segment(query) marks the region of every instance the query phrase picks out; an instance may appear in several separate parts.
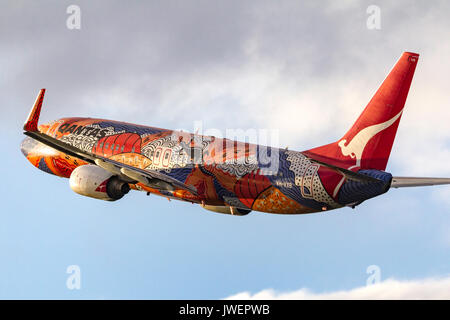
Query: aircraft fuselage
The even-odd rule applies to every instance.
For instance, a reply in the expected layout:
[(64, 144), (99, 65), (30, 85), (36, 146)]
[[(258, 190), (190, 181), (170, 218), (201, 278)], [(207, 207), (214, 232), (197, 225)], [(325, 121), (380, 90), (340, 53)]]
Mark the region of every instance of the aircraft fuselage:
[[(346, 204), (339, 203), (338, 197), (331, 195), (322, 184), (320, 172), (328, 178), (335, 175), (334, 180), (342, 180), (340, 175), (310, 161), (300, 152), (281, 149), (176, 131), (112, 121), (87, 118), (66, 118), (38, 127), (41, 132), (82, 150), (135, 167), (147, 170), (155, 170), (196, 188), (197, 196), (185, 190), (168, 190), (152, 188), (140, 183), (132, 184), (130, 188), (157, 194), (163, 196), (213, 206), (231, 206), (245, 210), (253, 210), (274, 213), (284, 213), (289, 214), (308, 213), (339, 208)], [(33, 165), (49, 173), (68, 178), (76, 167), (87, 164), (83, 160), (57, 151), (27, 137), (22, 145), (23, 152)]]

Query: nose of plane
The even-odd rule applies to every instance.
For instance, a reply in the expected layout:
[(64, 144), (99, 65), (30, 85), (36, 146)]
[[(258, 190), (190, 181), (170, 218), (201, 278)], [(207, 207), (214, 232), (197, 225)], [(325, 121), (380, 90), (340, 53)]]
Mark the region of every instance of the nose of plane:
[(54, 173), (48, 166), (46, 159), (52, 158), (57, 156), (57, 151), (29, 137), (25, 137), (20, 146), (21, 151), (32, 165), (43, 171), (47, 173), (54, 174)]
[(29, 137), (25, 137), (22, 142), (20, 146), (21, 151), (24, 155), (26, 157), (29, 155), (32, 150), (36, 147), (37, 141)]

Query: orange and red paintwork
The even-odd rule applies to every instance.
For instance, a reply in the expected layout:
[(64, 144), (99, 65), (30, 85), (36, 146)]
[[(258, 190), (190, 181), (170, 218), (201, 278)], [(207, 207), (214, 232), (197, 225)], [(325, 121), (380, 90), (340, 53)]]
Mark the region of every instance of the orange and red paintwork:
[[(76, 167), (89, 164), (87, 162), (58, 151), (36, 142), (41, 148), (28, 149), (26, 157), (31, 164), (40, 169), (39, 165), (43, 161), (53, 174), (65, 178), (69, 178), (71, 174)], [(96, 148), (92, 152), (101, 155), (123, 163), (135, 166), (143, 169), (152, 162), (149, 159), (139, 154), (140, 150), (140, 145), (136, 143), (141, 139), (138, 139), (136, 134), (119, 134), (113, 139), (103, 138), (102, 142), (113, 141), (127, 141), (129, 137), (133, 137), (129, 143), (123, 143), (127, 146), (124, 153), (113, 152), (109, 149), (107, 150)], [(41, 132), (60, 139), (63, 135), (56, 130), (64, 123), (75, 124), (84, 126), (92, 122), (92, 119), (70, 118), (66, 120), (61, 120), (48, 124), (40, 124), (38, 130)], [(175, 197), (194, 202), (199, 202), (199, 198), (184, 190), (177, 190), (173, 193)], [(158, 189), (151, 188), (140, 183), (130, 184), (130, 188), (134, 190), (139, 190), (165, 196), (167, 196), (160, 193)], [(132, 145), (137, 145), (136, 152), (129, 152), (133, 149)], [(47, 152), (42, 152), (42, 148), (46, 148)], [(146, 141), (150, 141), (147, 137)], [(48, 151), (51, 151), (50, 155)]]
[[(384, 171), (387, 163), (418, 58), (417, 54), (405, 52), (351, 129), (339, 141), (303, 152), (292, 151), (188, 133), (107, 120), (86, 118), (65, 118), (38, 127), (39, 131), (79, 149), (106, 158), (141, 169), (158, 171), (196, 189), (197, 195), (185, 190), (176, 189), (170, 193), (152, 188), (140, 183), (129, 185), (133, 189), (154, 193), (166, 197), (214, 206), (228, 206), (272, 213), (293, 214), (314, 212), (358, 204), (367, 199), (386, 192), (390, 185), (392, 176)], [(35, 166), (49, 173), (68, 178), (74, 169), (88, 163), (45, 146), (35, 141), (25, 140), (22, 149), (28, 160)], [(379, 183), (370, 185), (346, 180), (343, 175), (310, 159), (333, 165), (378, 179)], [(42, 102), (39, 97), (25, 127), (35, 130)], [(274, 172), (266, 171), (261, 160), (262, 149), (277, 164)]]
[[(227, 160), (250, 156), (255, 153), (249, 143), (231, 143), (234, 150), (231, 154), (226, 152), (226, 146), (230, 144), (226, 139), (211, 138), (212, 143), (208, 145), (208, 150), (204, 159), (205, 164), (194, 166), (184, 182), (195, 187), (198, 192), (198, 197), (185, 190), (175, 190), (172, 195), (163, 194), (157, 189), (151, 188), (141, 183), (130, 184), (131, 189), (148, 192), (171, 198), (176, 198), (190, 202), (216, 206), (224, 206), (228, 204), (221, 200), (216, 191), (214, 184), (214, 178), (228, 191), (234, 193), (241, 202), (250, 209), (274, 213), (306, 213), (317, 211), (302, 205), (286, 197), (280, 190), (273, 186), (267, 177), (259, 173), (259, 170), (250, 172), (239, 178), (218, 168), (216, 163), (222, 163)], [(98, 140), (92, 149), (92, 153), (143, 169), (147, 168), (152, 164), (153, 160), (140, 153), (142, 147), (156, 140), (172, 135), (173, 131), (165, 130), (142, 138), (138, 134), (126, 132), (106, 136)], [(27, 149), (26, 158), (36, 167), (42, 169), (45, 163), (45, 171), (64, 178), (69, 178), (74, 168), (88, 164), (82, 160), (50, 148), (36, 141), (36, 147)], [(39, 131), (58, 139), (73, 133), (69, 132), (63, 133), (58, 129), (64, 126), (86, 126), (108, 120), (74, 118), (66, 118), (47, 124), (39, 125)], [(190, 141), (190, 147), (195, 147), (196, 143), (192, 141), (193, 134), (180, 132), (178, 141)], [(201, 167), (205, 168), (208, 174), (201, 170)], [(42, 153), (43, 148), (48, 150)]]

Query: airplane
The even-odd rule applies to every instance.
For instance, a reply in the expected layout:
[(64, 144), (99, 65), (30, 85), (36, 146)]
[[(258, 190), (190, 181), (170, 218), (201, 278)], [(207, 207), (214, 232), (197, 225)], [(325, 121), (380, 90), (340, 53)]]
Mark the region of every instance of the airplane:
[(419, 57), (416, 53), (404, 52), (350, 130), (340, 139), (335, 142), (300, 152), (190, 133), (145, 126), (109, 120), (86, 118), (64, 118), (45, 124), (38, 125), (45, 89), (41, 89), (24, 126), (25, 138), (21, 145), (22, 152), (33, 165), (45, 172), (69, 179), (70, 188), (80, 195), (108, 201), (118, 201), (132, 190), (136, 190), (197, 204), (210, 211), (233, 215), (242, 216), (254, 211), (278, 214), (301, 214), (326, 211), (344, 207), (356, 207), (366, 200), (382, 195), (392, 188), (450, 184), (450, 178), (431, 178), (397, 177), (385, 171)]

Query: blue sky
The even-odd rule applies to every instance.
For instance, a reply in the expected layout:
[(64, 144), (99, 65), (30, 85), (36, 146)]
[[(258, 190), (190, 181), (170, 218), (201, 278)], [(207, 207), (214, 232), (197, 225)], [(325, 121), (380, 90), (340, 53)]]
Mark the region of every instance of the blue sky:
[[(449, 243), (445, 241), (443, 226), (449, 223), (448, 208), (435, 200), (432, 189), (392, 190), (387, 194), (365, 203), (355, 210), (347, 209), (302, 216), (284, 216), (255, 213), (242, 218), (210, 213), (197, 206), (135, 192), (121, 200), (113, 203), (84, 198), (71, 191), (66, 180), (48, 175), (33, 168), (18, 151), (18, 144), (21, 138), (18, 133), (7, 142), (6, 147), (11, 153), (3, 162), (5, 180), (10, 182), (1, 190), (4, 195), (0, 240), (4, 259), (0, 269), (1, 298), (152, 298), (221, 298), (243, 291), (255, 292), (267, 288), (285, 291), (306, 287), (316, 292), (350, 289), (364, 285), (367, 278), (366, 267), (375, 264), (381, 267), (381, 278), (410, 279), (441, 276), (449, 273)], [(81, 290), (66, 289), (66, 268), (70, 265), (79, 265), (81, 269)]]
[[(367, 30), (365, 22), (368, 3), (348, 1), (344, 7), (337, 7), (331, 2), (299, 4), (287, 1), (276, 7), (271, 3), (231, 2), (216, 4), (195, 1), (190, 4), (151, 2), (143, 8), (136, 2), (126, 10), (119, 2), (44, 2), (41, 9), (31, 2), (11, 2), (2, 3), (0, 37), (1, 94), (2, 176), (2, 204), (0, 228), (0, 298), (122, 299), (223, 298), (242, 292), (256, 293), (269, 288), (282, 292), (289, 292), (304, 288), (317, 293), (352, 289), (366, 285), (368, 265), (379, 265), (382, 280), (392, 278), (401, 281), (449, 276), (450, 272), (450, 189), (446, 187), (395, 190), (361, 205), (355, 210), (348, 208), (319, 214), (287, 216), (258, 213), (237, 217), (211, 213), (196, 206), (134, 191), (119, 201), (111, 203), (83, 197), (71, 191), (67, 180), (46, 174), (32, 167), (20, 152), (21, 128), (40, 87), (48, 88), (42, 114), (43, 120), (76, 115), (109, 118), (163, 127), (191, 129), (195, 120), (202, 120), (206, 126), (225, 130), (229, 128), (258, 128), (280, 130), (280, 144), (299, 151), (338, 139), (356, 118), (403, 50), (417, 50), (421, 55), (388, 170), (398, 175), (450, 176), (450, 149), (448, 80), (450, 46), (444, 41), (450, 33), (447, 2), (403, 2), (397, 5), (380, 2), (382, 30)], [(82, 11), (82, 30), (67, 30), (65, 7), (77, 3)], [(68, 290), (66, 268), (77, 264), (81, 270), (81, 290)], [(38, 11), (44, 17), (36, 21)]]

